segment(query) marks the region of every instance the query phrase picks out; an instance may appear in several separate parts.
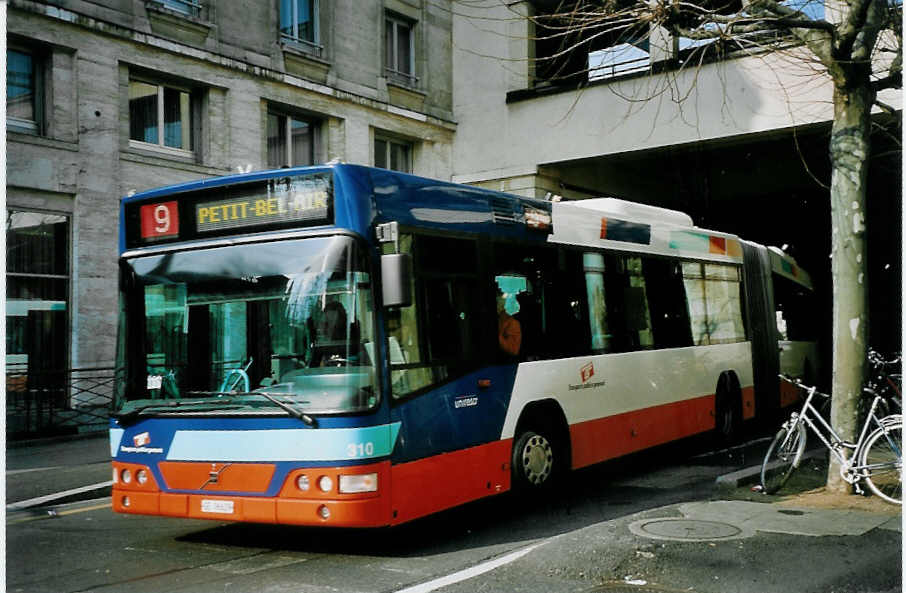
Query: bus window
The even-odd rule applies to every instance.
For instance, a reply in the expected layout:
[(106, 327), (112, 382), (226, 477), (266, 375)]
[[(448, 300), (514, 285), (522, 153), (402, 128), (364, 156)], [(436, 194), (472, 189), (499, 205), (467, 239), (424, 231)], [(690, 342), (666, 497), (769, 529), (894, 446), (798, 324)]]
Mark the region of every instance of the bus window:
[(738, 267), (719, 264), (705, 264), (694, 262), (684, 262), (683, 273), (693, 337), (695, 345), (721, 344), (746, 341), (746, 334), (742, 305), (740, 272)]
[[(426, 236), (401, 235), (400, 252), (413, 254), (415, 270), (410, 288), (414, 297), (410, 306), (389, 309), (385, 315), (390, 353), (392, 391), (394, 398), (398, 399), (455, 376), (472, 367), (476, 354), (475, 350), (476, 296), (474, 288), (477, 284), (476, 260), (476, 247), (474, 241)], [(388, 244), (382, 248), (388, 253), (394, 247)]]
[[(274, 406), (256, 394), (262, 391), (280, 395), (315, 413), (342, 413), (372, 409), (378, 403), (373, 359), (366, 354), (366, 343), (373, 341), (371, 291), (367, 264), (355, 242), (345, 236), (217, 247), (134, 258), (126, 262), (124, 272), (136, 280), (128, 282), (124, 313), (136, 329), (135, 353), (126, 369), (130, 400), (203, 398), (230, 392), (251, 408)], [(331, 335), (322, 331), (331, 320)]]
[[(626, 352), (654, 348), (654, 341), (645, 278), (642, 273), (642, 258), (635, 256), (604, 255), (604, 287), (605, 303), (609, 334), (606, 352)], [(596, 282), (595, 276), (590, 277)]]
[(813, 292), (791, 280), (778, 274), (772, 274), (774, 291), (775, 311), (778, 333), (781, 340), (790, 341), (815, 341), (818, 334), (815, 321), (817, 309)]
[(682, 268), (678, 262), (656, 258), (643, 258), (643, 272), (646, 284), (655, 343), (655, 348), (674, 348), (691, 346), (693, 343), (683, 282)]
[(548, 326), (546, 351), (549, 357), (583, 356), (589, 354), (591, 344), (587, 312), (585, 283), (582, 271), (582, 252), (561, 248), (557, 253), (556, 273), (545, 281), (545, 315)]
[[(524, 317), (519, 298), (523, 297), (523, 303), (528, 292), (528, 282), (526, 277), (516, 272), (507, 272), (495, 275), (496, 295), (496, 311), (498, 322), (497, 333), (499, 351), (506, 356), (518, 357), (522, 354), (523, 344), (523, 334), (521, 317)], [(533, 319), (526, 319), (525, 321), (532, 325)]]
[(583, 253), (583, 261), (588, 307), (588, 316), (591, 333), (591, 348), (593, 353), (598, 354), (611, 352), (612, 347), (612, 336), (609, 329), (607, 310), (607, 300), (605, 290), (604, 276), (606, 269), (604, 255), (597, 253)]

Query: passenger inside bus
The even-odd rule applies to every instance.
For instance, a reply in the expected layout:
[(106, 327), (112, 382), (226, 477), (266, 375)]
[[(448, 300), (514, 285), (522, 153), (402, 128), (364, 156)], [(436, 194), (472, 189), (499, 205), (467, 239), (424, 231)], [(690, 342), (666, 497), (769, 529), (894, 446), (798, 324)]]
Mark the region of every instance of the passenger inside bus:
[(496, 303), (498, 319), (498, 344), (501, 350), (506, 354), (510, 356), (518, 356), (521, 348), (522, 335), (520, 322), (506, 312), (506, 299), (504, 294), (498, 286), (497, 290)]

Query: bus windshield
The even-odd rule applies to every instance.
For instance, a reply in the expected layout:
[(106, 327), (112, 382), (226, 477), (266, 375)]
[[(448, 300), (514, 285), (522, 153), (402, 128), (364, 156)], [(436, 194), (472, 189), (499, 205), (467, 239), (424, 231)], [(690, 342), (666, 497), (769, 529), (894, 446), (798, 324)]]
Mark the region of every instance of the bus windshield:
[(352, 237), (336, 236), (229, 246), (167, 253), (125, 260), (122, 269), (118, 367), (123, 370), (117, 384), (115, 405), (120, 415), (141, 410), (157, 413), (205, 413), (206, 408), (232, 414), (285, 414), (275, 399), (307, 413), (343, 413), (373, 409), (377, 403), (371, 282), (363, 252)]

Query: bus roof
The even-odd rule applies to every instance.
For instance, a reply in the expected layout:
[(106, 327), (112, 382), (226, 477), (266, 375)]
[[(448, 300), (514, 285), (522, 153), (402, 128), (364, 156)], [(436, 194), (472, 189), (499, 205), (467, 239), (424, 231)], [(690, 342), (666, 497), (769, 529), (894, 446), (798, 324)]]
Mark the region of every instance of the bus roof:
[(552, 242), (600, 247), (634, 252), (738, 263), (742, 263), (743, 255), (739, 238), (735, 235), (694, 227), (691, 217), (682, 212), (611, 198), (599, 198), (555, 203), (552, 211), (553, 223), (553, 233), (550, 238)]
[[(484, 233), (505, 238), (596, 247), (651, 254), (740, 263), (743, 257), (740, 239), (734, 235), (695, 227), (690, 216), (682, 212), (613, 198), (599, 198), (571, 201), (551, 202), (470, 186), (429, 179), (374, 167), (338, 163), (311, 167), (298, 167), (214, 177), (152, 189), (122, 198), (123, 205), (236, 185), (292, 176), (332, 172), (335, 193), (346, 197), (342, 204), (337, 203), (333, 224), (373, 238), (373, 225), (394, 221), (404, 226), (441, 229), (469, 233)], [(782, 259), (777, 265), (780, 270), (802, 270), (784, 264)], [(125, 250), (125, 237), (121, 235), (121, 245)]]
[(810, 275), (800, 267), (794, 258), (779, 248), (771, 246), (767, 248), (770, 256), (772, 272), (789, 279), (796, 283), (809, 289), (814, 289)]
[[(168, 202), (185, 197), (188, 202), (198, 201), (195, 196), (202, 192), (217, 194), (217, 189), (295, 176), (329, 173), (332, 177), (334, 195), (343, 197), (335, 200), (332, 220), (325, 219), (322, 223), (354, 231), (370, 239), (374, 238), (374, 225), (391, 221), (405, 226), (490, 235), (531, 242), (545, 242), (550, 230), (551, 202), (513, 195), (477, 187), (457, 184), (366, 166), (338, 163), (310, 167), (299, 167), (221, 176), (166, 186), (126, 196), (122, 200), (121, 213), (125, 221), (128, 207), (133, 214), (139, 205)], [(127, 241), (125, 225), (121, 224), (121, 253), (129, 247), (137, 247), (134, 238)], [(238, 227), (235, 234), (258, 234), (270, 231), (264, 226), (248, 227), (244, 233)], [(137, 231), (133, 220), (129, 237), (134, 237)], [(202, 238), (190, 232), (184, 239)], [(175, 236), (169, 242), (179, 241)]]

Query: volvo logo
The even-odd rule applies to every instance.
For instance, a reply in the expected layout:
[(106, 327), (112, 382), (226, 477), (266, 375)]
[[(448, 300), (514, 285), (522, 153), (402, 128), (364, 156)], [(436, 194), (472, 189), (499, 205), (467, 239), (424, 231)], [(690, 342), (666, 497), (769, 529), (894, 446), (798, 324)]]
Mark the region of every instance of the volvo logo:
[(232, 465), (228, 463), (223, 465), (218, 469), (216, 463), (212, 463), (210, 471), (208, 473), (208, 479), (203, 483), (199, 489), (205, 489), (209, 485), (214, 484), (218, 484), (220, 476), (226, 469)]

